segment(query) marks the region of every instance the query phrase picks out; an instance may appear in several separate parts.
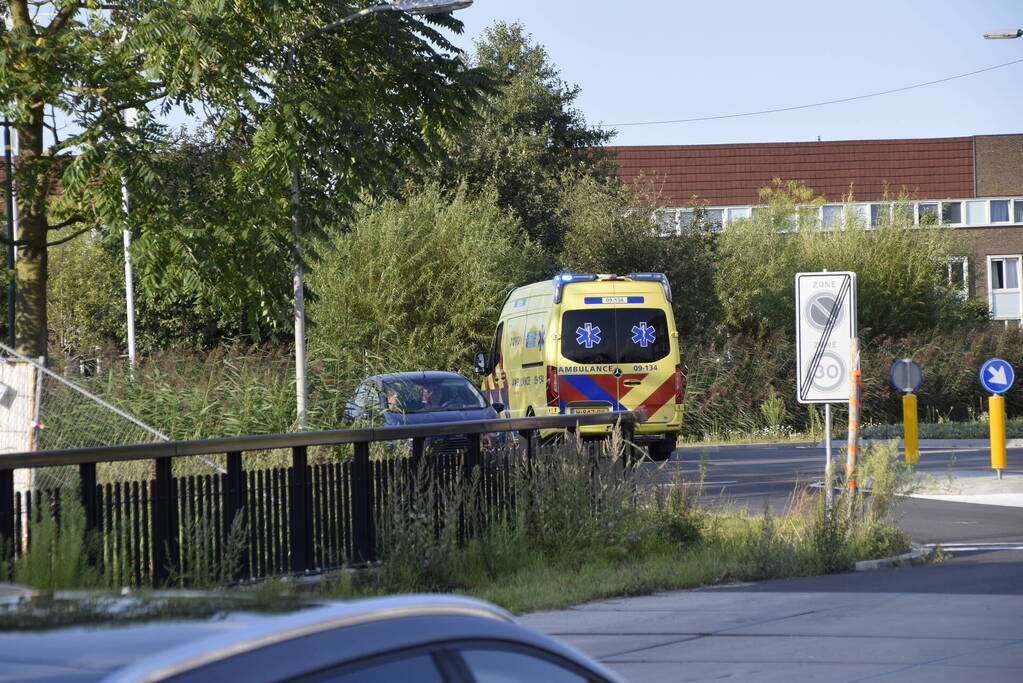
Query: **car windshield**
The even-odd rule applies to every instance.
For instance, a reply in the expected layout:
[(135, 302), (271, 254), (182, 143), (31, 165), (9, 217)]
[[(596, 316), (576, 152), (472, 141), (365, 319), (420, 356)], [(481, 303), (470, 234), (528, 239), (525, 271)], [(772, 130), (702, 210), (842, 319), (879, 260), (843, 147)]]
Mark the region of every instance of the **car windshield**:
[(406, 413), (416, 413), (440, 411), (475, 410), (485, 408), (487, 404), (481, 393), (466, 379), (455, 377), (442, 377), (414, 380), (403, 379), (388, 381), (383, 384), (387, 410)]

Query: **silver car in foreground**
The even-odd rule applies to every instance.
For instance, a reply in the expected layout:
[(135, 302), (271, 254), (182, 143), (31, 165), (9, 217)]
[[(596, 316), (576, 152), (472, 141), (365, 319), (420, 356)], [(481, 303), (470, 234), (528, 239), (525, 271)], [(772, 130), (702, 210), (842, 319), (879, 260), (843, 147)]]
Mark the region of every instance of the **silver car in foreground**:
[(400, 681), (431, 683), (503, 683), (526, 682), (574, 683), (619, 681), (619, 677), (584, 655), (551, 638), (520, 625), (506, 611), (479, 600), (445, 595), (407, 595), (352, 601), (270, 601), (205, 594), (158, 593), (106, 597), (62, 595), (7, 600), (0, 604), (0, 680), (65, 681), (246, 681), (294, 681), (350, 683)]

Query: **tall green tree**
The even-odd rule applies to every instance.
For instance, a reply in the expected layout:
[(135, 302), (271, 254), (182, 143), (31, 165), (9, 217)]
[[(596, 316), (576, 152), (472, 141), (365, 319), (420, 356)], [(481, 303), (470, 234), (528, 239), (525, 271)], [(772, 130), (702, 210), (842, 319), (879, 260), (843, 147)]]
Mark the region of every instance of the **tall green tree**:
[(528, 235), (556, 257), (567, 225), (558, 207), (563, 190), (580, 177), (609, 177), (610, 170), (598, 148), (612, 137), (613, 133), (588, 126), (575, 104), (581, 88), (564, 82), (543, 47), (536, 44), (521, 24), (500, 22), (485, 31), (483, 39), (477, 42), (471, 63), (492, 72), (499, 86), (499, 93), (490, 98), (482, 120), (448, 142), (448, 155), (436, 170), (436, 177), (449, 187), (464, 185), (473, 191), (492, 186), (496, 190), (498, 204), (512, 212), (521, 222)]
[(229, 337), (264, 342), (288, 337), (292, 311), (292, 233), (278, 228), (287, 221), (281, 197), (269, 195), (265, 186), (253, 182), (244, 188), (235, 178), (244, 177), (250, 142), (241, 137), (218, 140), (207, 134), (181, 135), (173, 140), (170, 147), (152, 160), (158, 186), (153, 201), (135, 213), (134, 251), (142, 347), (179, 344), (209, 347)]
[(404, 200), (391, 199), (362, 209), (350, 233), (334, 235), (333, 246), (310, 273), (310, 284), (319, 294), (318, 301), (310, 304), (310, 317), (316, 323), (310, 335), (310, 355), (321, 359), (343, 359), (355, 364), (367, 359), (393, 371), (427, 369), (468, 370), (471, 355), (489, 346), (500, 304), (510, 288), (523, 283), (536, 247), (522, 238), (516, 219), (495, 206), (492, 192), (481, 195), (460, 191), (451, 195), (432, 184), (409, 194)]
[(566, 191), (561, 206), (568, 229), (560, 259), (564, 266), (574, 271), (624, 274), (631, 272), (664, 272), (669, 279), (673, 294), (672, 304), (677, 326), (685, 344), (710, 338), (715, 332), (719, 317), (719, 306), (714, 286), (716, 235), (697, 220), (680, 234), (660, 223), (655, 201), (638, 188), (634, 191), (618, 183), (587, 178), (576, 182)]
[(461, 23), (449, 15), (430, 15), (425, 22), (403, 12), (379, 12), (344, 30), (303, 39), (317, 28), (348, 16), (363, 4), (334, 0), (131, 0), (0, 0), (5, 25), (0, 28), (0, 112), (16, 123), (20, 150), (18, 169), (17, 347), (30, 355), (46, 355), (48, 248), (92, 228), (132, 226), (134, 214), (126, 215), (122, 205), (122, 182), (126, 185), (136, 210), (159, 201), (154, 159), (167, 143), (166, 129), (151, 115), (129, 126), (122, 115), (130, 109), (144, 109), (165, 114), (178, 106), (222, 137), (243, 133), (248, 142), (245, 162), (238, 165), (232, 182), (277, 201), (266, 204), (265, 230), (288, 230), (289, 166), (298, 165), (303, 181), (300, 191), (301, 223), (313, 234), (347, 214), (353, 202), (391, 178), (404, 164), (429, 160), (444, 132), (464, 127), (490, 83), (480, 70), (467, 66), (440, 30), (460, 31)]

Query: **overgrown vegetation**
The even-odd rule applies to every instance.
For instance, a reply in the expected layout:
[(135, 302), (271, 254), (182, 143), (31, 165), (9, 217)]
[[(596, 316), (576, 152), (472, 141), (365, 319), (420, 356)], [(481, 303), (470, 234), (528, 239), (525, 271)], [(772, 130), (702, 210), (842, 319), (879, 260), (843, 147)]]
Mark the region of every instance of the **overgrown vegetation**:
[[(863, 475), (873, 484), (873, 494), (840, 492), (830, 510), (825, 509), (823, 496), (797, 491), (784, 515), (708, 509), (701, 502), (701, 481), (683, 481), (661, 469), (655, 474), (622, 462), (623, 443), (610, 441), (595, 464), (590, 451), (572, 443), (545, 452), (530, 471), (516, 471), (516, 500), (530, 502), (511, 518), (479, 520), (475, 528), (485, 530), (458, 545), (455, 523), (438, 532), (404, 503), (397, 503), (386, 520), (388, 546), (379, 571), (363, 575), (345, 575), (327, 585), (330, 595), (353, 596), (390, 592), (452, 590), (482, 597), (519, 612), (562, 607), (594, 599), (734, 581), (796, 576), (849, 570), (855, 560), (899, 554), (909, 549), (908, 539), (892, 525), (889, 517), (901, 477), (897, 455), (890, 445), (866, 447), (861, 457)], [(431, 504), (441, 503), (447, 520), (457, 520), (466, 503), (465, 494), (448, 498), (439, 488)], [(653, 476), (661, 485), (649, 486)]]
[[(407, 477), (391, 478), (384, 511), (377, 521), (377, 544), (383, 559), (378, 567), (358, 573), (343, 572), (322, 586), (327, 594), (349, 596), (416, 591), (452, 591), (480, 596), (516, 611), (560, 607), (596, 598), (733, 581), (772, 578), (848, 570), (853, 560), (901, 553), (908, 548), (908, 539), (891, 524), (890, 514), (901, 479), (897, 453), (890, 444), (863, 449), (860, 478), (871, 487), (870, 495), (843, 491), (828, 510), (821, 495), (797, 489), (784, 515), (704, 507), (701, 480), (683, 480), (664, 465), (657, 468), (626, 458), (628, 446), (617, 434), (597, 447), (577, 440), (545, 447), (529, 462), (519, 452), (493, 456), (512, 459), (503, 493), (514, 506), (493, 506), (496, 491), (482, 492), (480, 477), (437, 477), (426, 463)], [(31, 546), (11, 564), (0, 567), (0, 578), (47, 589), (123, 585), (127, 574), (110, 565), (100, 539), (92, 539), (93, 551), (84, 553), (82, 513), (66, 505), (57, 523), (43, 519), (35, 526)], [(210, 529), (192, 523), (181, 536), (182, 554), (192, 569), (172, 575), (174, 585), (208, 587), (225, 584), (234, 566), (229, 560), (222, 567), (206, 558)], [(245, 535), (240, 528), (226, 541), (231, 558), (243, 548)]]

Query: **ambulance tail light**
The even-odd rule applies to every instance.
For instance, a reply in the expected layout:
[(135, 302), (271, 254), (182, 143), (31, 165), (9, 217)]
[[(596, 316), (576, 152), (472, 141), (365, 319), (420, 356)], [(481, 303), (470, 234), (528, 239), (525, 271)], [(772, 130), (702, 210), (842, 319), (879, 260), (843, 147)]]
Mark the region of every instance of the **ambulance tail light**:
[(547, 366), (547, 383), (546, 387), (547, 393), (547, 401), (548, 405), (556, 405), (559, 399), (559, 382), (557, 370), (556, 366)]
[(684, 395), (685, 385), (685, 377), (683, 373), (681, 365), (676, 365), (675, 372), (675, 404), (682, 404)]
[(662, 273), (631, 273), (627, 276), (634, 280), (656, 281), (661, 283), (665, 291), (666, 298), (668, 302), (672, 302), (672, 295), (670, 285), (666, 276)]

